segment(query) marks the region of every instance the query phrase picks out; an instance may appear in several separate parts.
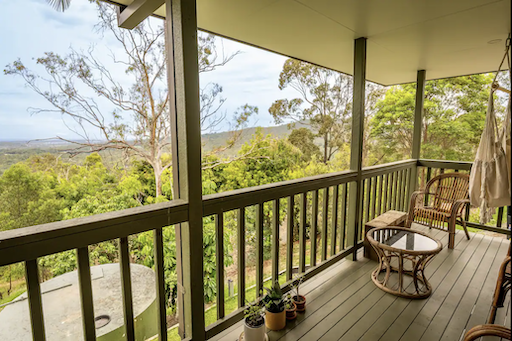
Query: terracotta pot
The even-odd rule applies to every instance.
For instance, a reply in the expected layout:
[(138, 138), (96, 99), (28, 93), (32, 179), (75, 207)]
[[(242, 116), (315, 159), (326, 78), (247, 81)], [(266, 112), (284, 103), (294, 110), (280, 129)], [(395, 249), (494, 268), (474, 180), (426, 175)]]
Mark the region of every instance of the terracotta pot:
[(306, 308), (306, 300), (305, 296), (299, 295), (301, 296), (293, 296), (292, 299), (296, 306), (296, 311), (299, 312), (304, 312)]
[(282, 312), (277, 313), (269, 312), (267, 309), (265, 316), (265, 324), (268, 329), (276, 331), (285, 328), (286, 324), (286, 313), (284, 309)]
[(247, 324), (246, 320), (244, 320), (244, 341), (265, 341), (266, 330), (265, 327), (265, 323), (263, 323), (259, 326), (257, 327), (253, 327)]
[(292, 302), (293, 306), (291, 309), (286, 309), (286, 319), (289, 320), (293, 320), (297, 317), (296, 310), (296, 304)]

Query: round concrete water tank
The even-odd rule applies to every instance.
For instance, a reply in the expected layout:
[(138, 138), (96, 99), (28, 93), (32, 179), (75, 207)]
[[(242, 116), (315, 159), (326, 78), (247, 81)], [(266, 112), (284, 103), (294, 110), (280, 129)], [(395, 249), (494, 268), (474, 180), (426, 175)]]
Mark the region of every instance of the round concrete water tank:
[[(43, 311), (47, 340), (64, 340), (75, 341), (84, 339), (81, 314), (81, 310), (77, 270), (53, 278), (41, 284)], [(125, 340), (125, 333), (120, 268), (120, 264), (106, 264), (91, 267), (91, 273), (94, 311), (96, 319), (96, 335), (98, 341)], [(157, 334), (157, 309), (155, 289), (155, 275), (152, 269), (141, 265), (130, 264), (136, 340), (140, 341), (145, 340)], [(32, 340), (30, 322), (27, 293), (23, 293), (0, 312), (0, 340), (24, 341)]]

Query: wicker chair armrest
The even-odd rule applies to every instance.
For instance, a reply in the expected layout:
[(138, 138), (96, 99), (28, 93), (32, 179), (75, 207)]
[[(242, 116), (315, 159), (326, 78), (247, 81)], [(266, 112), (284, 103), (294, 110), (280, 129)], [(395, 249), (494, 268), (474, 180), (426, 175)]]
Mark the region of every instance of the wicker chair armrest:
[(412, 193), (410, 201), (410, 209), (412, 209), (416, 207), (424, 207), (424, 199), (425, 195), (432, 194), (425, 191), (416, 191)]
[(507, 340), (511, 340), (511, 331), (510, 329), (500, 325), (488, 324), (478, 325), (470, 329), (465, 335), (463, 341), (473, 341), (478, 339), (483, 336), (496, 336), (507, 339)]
[(470, 204), (470, 200), (468, 199), (463, 199), (455, 201), (452, 207), (452, 214), (453, 214), (457, 215), (462, 214), (462, 210), (468, 205)]

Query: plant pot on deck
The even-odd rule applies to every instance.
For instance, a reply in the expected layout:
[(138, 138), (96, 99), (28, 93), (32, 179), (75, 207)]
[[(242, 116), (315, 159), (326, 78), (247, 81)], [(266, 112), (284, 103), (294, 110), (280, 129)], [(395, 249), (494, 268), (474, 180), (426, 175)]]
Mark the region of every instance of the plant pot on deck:
[(288, 308), (284, 311), (286, 311), (286, 319), (289, 320), (293, 320), (297, 317), (296, 308), (297, 308), (294, 302), (290, 303), (293, 305), (292, 308), (288, 309)]
[(304, 312), (306, 308), (306, 300), (305, 296), (300, 295), (298, 296), (293, 296), (292, 298), (293, 302), (296, 306), (296, 311), (299, 312)]
[(267, 339), (265, 337), (266, 333), (265, 324), (265, 320), (262, 316), (261, 318), (261, 322), (258, 323), (260, 324), (254, 325), (247, 322), (247, 317), (244, 321), (244, 341), (263, 341)]
[(285, 328), (286, 324), (286, 313), (284, 309), (280, 312), (276, 312), (276, 313), (266, 310), (265, 317), (265, 324), (268, 329), (271, 330), (275, 331), (280, 330)]

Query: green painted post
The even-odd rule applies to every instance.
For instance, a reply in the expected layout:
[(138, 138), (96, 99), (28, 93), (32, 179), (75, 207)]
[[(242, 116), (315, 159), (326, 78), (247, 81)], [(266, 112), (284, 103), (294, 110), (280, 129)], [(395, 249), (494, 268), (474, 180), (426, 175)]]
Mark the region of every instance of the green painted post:
[(357, 260), (357, 246), (360, 226), (359, 225), (361, 210), (361, 179), (364, 117), (365, 90), (366, 68), (366, 52), (367, 38), (359, 38), (355, 40), (354, 53), (353, 92), (352, 125), (351, 150), (350, 163), (350, 170), (358, 172), (357, 181), (350, 186), (348, 221), (347, 240), (348, 246), (354, 246), (353, 259)]
[[(415, 111), (413, 133), (413, 142), (412, 147), (411, 158), (414, 159), (419, 160), (420, 156), (422, 133), (424, 100), (425, 96), (426, 74), (426, 70), (419, 70), (417, 73), (416, 94), (415, 105)], [(418, 175), (418, 166), (416, 166), (411, 169), (409, 180), (409, 190), (408, 192), (410, 196), (415, 191), (417, 187)]]
[[(169, 100), (169, 107), (171, 111), (172, 148), (173, 166), (174, 199), (183, 199), (189, 202), (189, 221), (177, 226), (177, 252), (181, 258), (178, 264), (179, 280), (179, 298), (183, 298), (183, 311), (179, 312), (185, 321), (180, 321), (184, 325), (185, 337), (200, 341), (205, 340), (205, 326), (203, 280), (203, 221), (201, 143), (198, 54), (197, 31), (197, 18), (196, 1), (180, 0), (166, 0), (166, 42)], [(166, 335), (160, 335), (160, 340), (166, 340)]]

